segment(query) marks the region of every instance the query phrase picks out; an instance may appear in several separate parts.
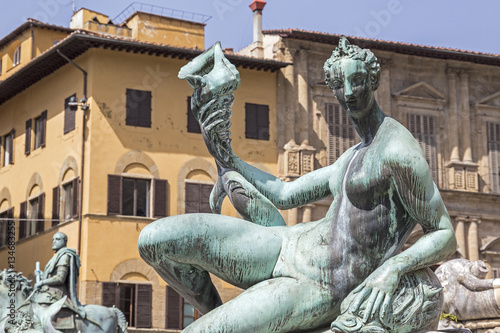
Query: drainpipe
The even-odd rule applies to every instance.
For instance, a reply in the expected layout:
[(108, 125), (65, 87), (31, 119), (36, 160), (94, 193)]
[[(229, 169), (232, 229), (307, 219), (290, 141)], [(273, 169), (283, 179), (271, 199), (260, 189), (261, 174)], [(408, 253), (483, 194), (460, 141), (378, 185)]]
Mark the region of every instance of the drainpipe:
[(87, 72), (82, 68), (65, 55), (57, 48), (57, 53), (83, 73), (83, 96), (80, 106), (83, 112), (82, 121), (82, 135), (81, 158), (81, 167), (80, 180), (79, 203), (79, 216), (78, 239), (78, 254), (82, 253), (81, 252), (81, 244), (82, 222), (83, 191), (84, 177), (85, 148), (86, 120), (86, 112), (89, 108), (87, 104)]

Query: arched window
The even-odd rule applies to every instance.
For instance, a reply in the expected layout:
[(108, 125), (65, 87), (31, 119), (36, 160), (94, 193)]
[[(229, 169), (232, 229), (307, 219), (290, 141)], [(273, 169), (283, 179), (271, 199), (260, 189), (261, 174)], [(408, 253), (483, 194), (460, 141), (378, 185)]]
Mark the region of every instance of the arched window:
[(21, 61), (21, 45), (19, 45), (15, 50), (13, 56), (13, 66), (19, 65)]

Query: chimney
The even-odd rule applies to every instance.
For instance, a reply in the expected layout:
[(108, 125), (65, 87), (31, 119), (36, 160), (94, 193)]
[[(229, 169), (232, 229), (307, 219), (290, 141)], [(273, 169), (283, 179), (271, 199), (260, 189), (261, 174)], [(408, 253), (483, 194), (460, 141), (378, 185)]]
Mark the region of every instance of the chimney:
[(262, 11), (266, 4), (266, 1), (262, 0), (255, 0), (249, 5), (254, 14), (253, 27), (253, 42), (251, 50), (251, 55), (255, 57), (262, 58), (264, 57), (263, 41), (262, 26)]

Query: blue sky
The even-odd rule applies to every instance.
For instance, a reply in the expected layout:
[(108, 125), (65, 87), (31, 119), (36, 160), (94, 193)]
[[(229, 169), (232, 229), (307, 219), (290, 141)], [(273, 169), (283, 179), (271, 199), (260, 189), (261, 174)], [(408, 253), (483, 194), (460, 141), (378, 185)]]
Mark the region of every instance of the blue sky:
[[(403, 42), (500, 54), (500, 1), (496, 0), (467, 1), (463, 0), (333, 0), (268, 0), (263, 14), (263, 29), (301, 28), (301, 29)], [(252, 0), (143, 0), (149, 4), (213, 16), (206, 25), (206, 47), (218, 40), (222, 42), (223, 47), (231, 47), (238, 50), (252, 42), (252, 13), (248, 6)], [(8, 9), (0, 12), (0, 36), (3, 37), (25, 21), (29, 17), (59, 25), (68, 26), (72, 11), (72, 0), (20, 0), (8, 2)], [(75, 0), (76, 8), (85, 7), (115, 17), (132, 2), (127, 1), (109, 0)]]

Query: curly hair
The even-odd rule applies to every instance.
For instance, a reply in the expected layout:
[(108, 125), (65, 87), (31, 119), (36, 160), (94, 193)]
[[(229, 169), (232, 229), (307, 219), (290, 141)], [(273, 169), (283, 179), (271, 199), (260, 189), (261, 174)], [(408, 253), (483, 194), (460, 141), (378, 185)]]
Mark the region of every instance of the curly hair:
[(331, 81), (332, 77), (331, 68), (335, 62), (341, 59), (350, 59), (363, 61), (368, 68), (371, 85), (373, 90), (377, 89), (379, 83), (380, 73), (380, 65), (378, 64), (376, 56), (368, 49), (362, 49), (355, 45), (351, 45), (345, 36), (341, 36), (338, 47), (333, 51), (331, 57), (327, 59), (323, 67), (325, 74), (325, 83), (332, 89), (334, 89)]

